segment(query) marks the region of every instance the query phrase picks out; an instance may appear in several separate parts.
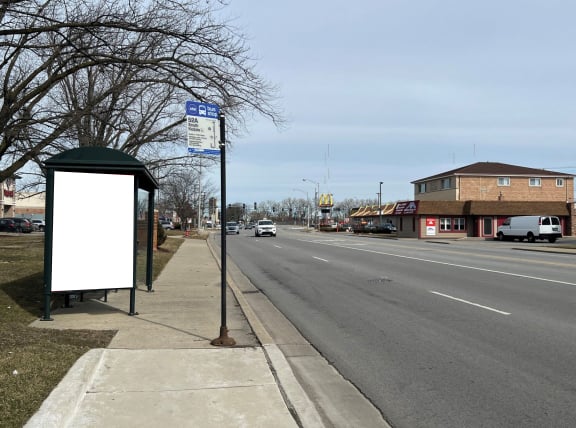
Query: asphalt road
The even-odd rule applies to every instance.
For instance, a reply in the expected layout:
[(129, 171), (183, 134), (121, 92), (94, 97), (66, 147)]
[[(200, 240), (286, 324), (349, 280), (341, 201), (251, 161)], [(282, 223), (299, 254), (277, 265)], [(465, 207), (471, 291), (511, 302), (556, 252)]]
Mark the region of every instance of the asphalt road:
[(310, 233), (280, 227), (277, 237), (255, 238), (251, 230), (227, 237), (228, 255), (244, 273), (336, 368), (371, 400), (394, 427), (576, 427), (576, 372), (573, 367), (576, 354), (576, 279), (574, 267), (575, 255), (522, 251), (542, 244), (482, 241), (477, 240), (438, 242), (368, 238), (344, 234)]

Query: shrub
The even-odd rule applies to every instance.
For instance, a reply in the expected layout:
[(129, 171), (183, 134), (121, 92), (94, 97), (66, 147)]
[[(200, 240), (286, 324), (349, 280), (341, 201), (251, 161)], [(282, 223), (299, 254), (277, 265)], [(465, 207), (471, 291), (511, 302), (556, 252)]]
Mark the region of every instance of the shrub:
[(157, 246), (160, 247), (165, 242), (167, 238), (167, 234), (165, 230), (160, 223), (159, 221), (157, 224)]

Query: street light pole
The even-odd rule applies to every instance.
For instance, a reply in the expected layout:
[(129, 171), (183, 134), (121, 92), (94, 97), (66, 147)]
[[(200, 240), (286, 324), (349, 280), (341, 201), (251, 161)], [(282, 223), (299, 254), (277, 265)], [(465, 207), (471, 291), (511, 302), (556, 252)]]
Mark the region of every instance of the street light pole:
[(299, 191), (306, 194), (306, 200), (307, 208), (306, 206), (307, 216), (307, 228), (309, 228), (310, 224), (310, 211), (309, 196), (308, 192), (300, 189), (292, 189), (295, 191)]
[(314, 209), (315, 209), (314, 213), (315, 227), (317, 227), (317, 211), (318, 207), (319, 187), (319, 182), (314, 181), (309, 179), (303, 178), (302, 181), (309, 182), (310, 182), (316, 185), (314, 202), (315, 206)]
[(381, 228), (382, 226), (382, 186), (383, 182), (381, 180), (379, 183), (380, 187), (379, 188), (379, 222)]

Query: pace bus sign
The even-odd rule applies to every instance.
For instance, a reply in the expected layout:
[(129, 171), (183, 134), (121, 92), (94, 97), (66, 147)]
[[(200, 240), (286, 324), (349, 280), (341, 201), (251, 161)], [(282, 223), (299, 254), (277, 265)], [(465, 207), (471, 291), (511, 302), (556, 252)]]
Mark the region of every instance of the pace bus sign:
[(192, 101), (186, 101), (187, 128), (188, 148), (189, 153), (197, 154), (220, 155), (220, 137), (219, 114), (219, 108), (217, 105)]

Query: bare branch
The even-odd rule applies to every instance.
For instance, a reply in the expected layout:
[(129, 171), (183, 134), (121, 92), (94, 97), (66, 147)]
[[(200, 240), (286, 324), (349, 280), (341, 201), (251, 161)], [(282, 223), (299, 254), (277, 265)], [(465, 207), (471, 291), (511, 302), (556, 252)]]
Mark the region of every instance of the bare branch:
[(5, 0), (0, 3), (0, 182), (32, 161), (40, 165), (46, 158), (69, 148), (86, 145), (99, 145), (118, 149), (158, 165), (177, 160), (185, 151), (184, 103), (189, 99), (216, 103), (226, 112), (229, 135), (238, 134), (244, 130), (246, 121), (255, 114), (265, 116), (278, 126), (282, 126), (283, 118), (276, 106), (277, 89), (257, 73), (243, 35), (228, 22), (217, 21), (215, 12), (224, 7), (226, 2), (190, 0), (131, 0), (127, 2), (75, 0), (49, 0), (38, 2)]

